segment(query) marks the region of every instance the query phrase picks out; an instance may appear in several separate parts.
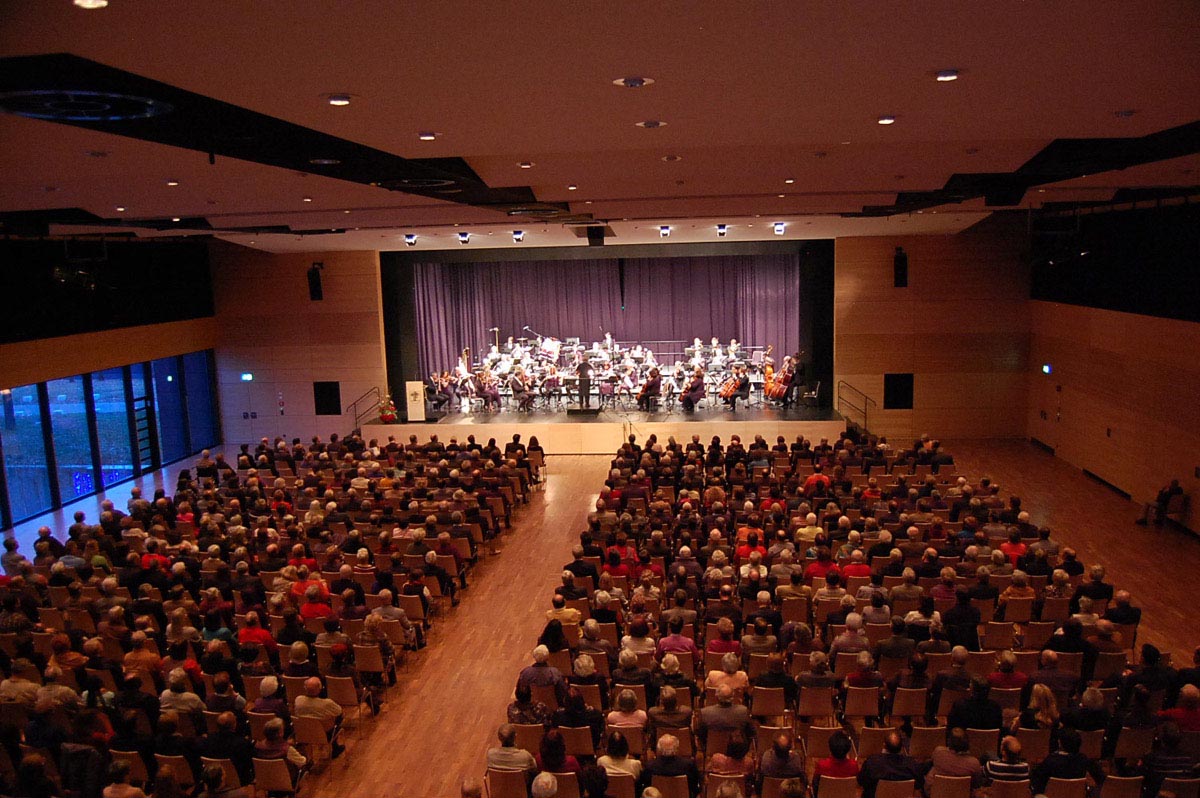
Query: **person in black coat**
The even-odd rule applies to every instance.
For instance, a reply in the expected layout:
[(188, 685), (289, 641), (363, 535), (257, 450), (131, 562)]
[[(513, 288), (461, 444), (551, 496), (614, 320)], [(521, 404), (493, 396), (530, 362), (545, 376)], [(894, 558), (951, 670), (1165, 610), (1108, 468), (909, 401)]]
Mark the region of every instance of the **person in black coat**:
[(206, 736), (199, 746), (199, 756), (213, 759), (230, 759), (237, 771), (242, 784), (252, 784), (254, 780), (253, 766), (254, 746), (247, 737), (237, 732), (237, 719), (233, 712), (220, 713), (217, 719), (217, 730)]
[(660, 734), (657, 744), (657, 757), (644, 766), (638, 788), (639, 792), (652, 785), (653, 777), (657, 775), (669, 777), (682, 775), (687, 777), (689, 795), (694, 798), (700, 794), (700, 774), (694, 759), (689, 756), (679, 756), (679, 739), (670, 734)]
[(989, 697), (990, 685), (987, 680), (977, 676), (972, 679), (970, 694), (954, 702), (949, 714), (947, 724), (948, 728), (981, 729), (1001, 729), (1003, 721), (1003, 711), (999, 704)]

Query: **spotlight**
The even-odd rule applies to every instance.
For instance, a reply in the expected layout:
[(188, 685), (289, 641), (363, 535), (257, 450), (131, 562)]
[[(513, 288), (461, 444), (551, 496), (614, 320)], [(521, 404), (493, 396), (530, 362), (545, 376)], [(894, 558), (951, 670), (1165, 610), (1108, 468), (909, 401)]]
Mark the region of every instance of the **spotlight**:
[(892, 115), (884, 115), (879, 117), (877, 121), (879, 125), (891, 125), (896, 122), (896, 118)]
[(410, 233), (404, 235), (404, 241), (407, 246), (415, 246), (417, 242), (417, 235)]
[(660, 238), (668, 238), (671, 233), (671, 227), (668, 225), (663, 225), (659, 227)]
[(574, 191), (578, 189), (578, 186), (575, 184), (571, 184), (567, 186), (567, 187), (569, 191)]
[(728, 230), (728, 224), (716, 224), (716, 230), (718, 237), (726, 237)]
[(108, 0), (73, 0), (74, 5), (83, 9), (90, 10), (102, 9), (108, 5)]
[(957, 80), (959, 74), (957, 69), (944, 69), (938, 71), (936, 74), (936, 80), (939, 82), (949, 82)]
[(165, 182), (168, 187), (176, 187), (180, 185), (179, 180), (170, 179)]
[(126, 207), (124, 206), (116, 206), (115, 210), (118, 212), (124, 212), (126, 211)]
[(302, 198), (302, 202), (309, 203), (313, 202), (313, 198), (307, 196)]
[(253, 381), (254, 377), (253, 373), (249, 372), (245, 372), (240, 374), (241, 381), (245, 382), (249, 382)]
[(786, 229), (786, 222), (776, 222), (773, 226), (775, 236), (776, 235), (784, 236)]
[(465, 245), (469, 243), (470, 237), (470, 232), (464, 231), (458, 233), (458, 239), (461, 244)]
[(525, 237), (525, 234), (523, 230), (512, 230), (512, 238), (515, 243), (519, 243), (523, 241)]
[(1048, 375), (1052, 373), (1053, 369), (1051, 364), (1047, 363), (1042, 365), (1042, 369), (1041, 369), (1043, 373)]
[(519, 168), (524, 169), (529, 169), (533, 168), (534, 164), (533, 162), (525, 161), (518, 163)]
[(351, 101), (351, 95), (347, 94), (332, 94), (328, 96), (328, 103), (332, 106), (341, 107), (348, 106)]
[(171, 217), (171, 221), (176, 223), (181, 221), (181, 217)]
[(424, 131), (418, 133), (419, 140), (424, 141), (432, 141), (436, 140), (437, 136), (436, 132), (428, 131)]

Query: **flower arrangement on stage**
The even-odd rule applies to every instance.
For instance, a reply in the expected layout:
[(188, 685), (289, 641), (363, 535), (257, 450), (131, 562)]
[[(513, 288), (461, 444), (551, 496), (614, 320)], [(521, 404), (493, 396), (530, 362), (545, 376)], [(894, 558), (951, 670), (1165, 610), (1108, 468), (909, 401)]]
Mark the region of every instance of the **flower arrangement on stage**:
[(389, 424), (397, 422), (397, 409), (390, 395), (385, 395), (380, 407), (380, 419), (382, 423)]

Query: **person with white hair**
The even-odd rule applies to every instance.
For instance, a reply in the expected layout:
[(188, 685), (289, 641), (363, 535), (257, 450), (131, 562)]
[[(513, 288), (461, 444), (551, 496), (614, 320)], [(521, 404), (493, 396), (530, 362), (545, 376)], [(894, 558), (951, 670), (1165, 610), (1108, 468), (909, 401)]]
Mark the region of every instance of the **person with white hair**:
[(558, 783), (556, 777), (552, 774), (548, 772), (541, 772), (536, 775), (531, 785), (530, 792), (531, 798), (555, 798), (558, 793)]
[(870, 644), (863, 628), (862, 616), (858, 613), (851, 612), (846, 617), (846, 629), (834, 639), (829, 648), (829, 657), (836, 667), (837, 655), (841, 653), (856, 653), (870, 650)]
[(559, 670), (548, 662), (550, 654), (549, 649), (543, 645), (537, 645), (531, 653), (533, 663), (521, 670), (518, 679), (517, 686), (540, 687), (550, 687), (554, 689), (560, 705), (565, 702), (567, 693), (567, 683)]
[[(650, 786), (655, 775), (670, 777), (682, 775), (687, 777), (688, 787), (690, 796), (699, 796), (701, 784), (700, 773), (692, 756), (680, 756), (679, 750), (680, 744), (677, 736), (670, 734), (661, 734), (658, 739), (656, 750), (657, 756), (644, 765), (638, 787), (644, 790), (654, 789)], [(648, 793), (643, 792), (643, 797)]]

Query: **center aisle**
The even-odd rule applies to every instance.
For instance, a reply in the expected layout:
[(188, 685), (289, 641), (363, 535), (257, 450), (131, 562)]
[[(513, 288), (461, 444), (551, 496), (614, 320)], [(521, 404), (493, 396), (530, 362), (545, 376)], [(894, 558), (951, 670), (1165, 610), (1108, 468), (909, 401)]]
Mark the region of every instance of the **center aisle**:
[(501, 556), (485, 556), (469, 578), (470, 589), (463, 592), (460, 606), (435, 619), (428, 647), (410, 658), (378, 718), (367, 717), (362, 740), (358, 739), (355, 719), (342, 735), (348, 752), (305, 780), (300, 789), (308, 798), (394, 798), (398, 796), (457, 798), (463, 775), (484, 776), (484, 751), (495, 742), (495, 728), (502, 722), (520, 669), (531, 662), (529, 655), (544, 624), (553, 589), (561, 583), (559, 566), (570, 561), (571, 549), (586, 526), (586, 516), (608, 471), (608, 456), (552, 456), (545, 484), (530, 493), (530, 503), (515, 514), (514, 531), (506, 532)]

